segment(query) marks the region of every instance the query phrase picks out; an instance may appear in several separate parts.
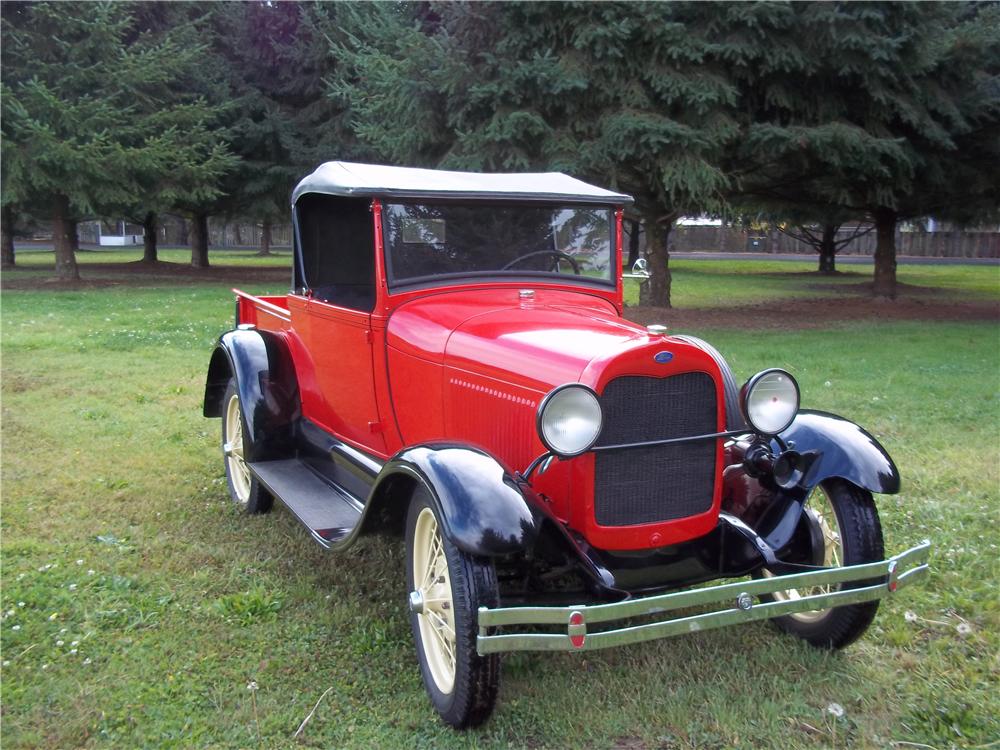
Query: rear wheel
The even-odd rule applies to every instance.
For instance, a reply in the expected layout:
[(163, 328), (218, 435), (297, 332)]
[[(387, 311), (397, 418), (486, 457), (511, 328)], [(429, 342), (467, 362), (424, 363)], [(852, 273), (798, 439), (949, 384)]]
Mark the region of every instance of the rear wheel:
[[(831, 479), (820, 484), (809, 497), (802, 522), (812, 540), (813, 564), (829, 567), (839, 567), (883, 560), (884, 550), (880, 521), (871, 493), (841, 479)], [(843, 648), (858, 639), (869, 627), (878, 609), (878, 601), (801, 612), (775, 618), (774, 622), (781, 630), (795, 635), (820, 648)], [(789, 601), (810, 595), (831, 593), (840, 589), (841, 584), (803, 588), (774, 593), (773, 601)], [(764, 570), (763, 575), (769, 577), (770, 573)], [(854, 586), (868, 585), (863, 582)]]
[(488, 719), (495, 705), (499, 681), (499, 657), (495, 654), (481, 656), (476, 652), (477, 613), (479, 606), (496, 606), (499, 600), (495, 569), (490, 561), (474, 557), (460, 550), (443, 534), (438, 513), (427, 491), (420, 488), (411, 501), (407, 521), (407, 582), (411, 624), (423, 681), (433, 704), (444, 721), (455, 728), (477, 726)]
[(235, 379), (230, 379), (223, 398), (222, 445), (228, 490), (233, 501), (247, 514), (260, 514), (270, 512), (274, 499), (253, 475), (247, 464), (252, 456), (252, 440), (246, 428), (246, 422), (236, 386)]

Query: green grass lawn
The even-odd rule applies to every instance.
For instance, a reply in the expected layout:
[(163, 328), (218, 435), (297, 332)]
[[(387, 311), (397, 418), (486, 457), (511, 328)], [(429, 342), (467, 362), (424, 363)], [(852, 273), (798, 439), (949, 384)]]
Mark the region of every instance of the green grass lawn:
[[(484, 729), (459, 735), (438, 722), (421, 686), (406, 615), (400, 543), (370, 537), (341, 557), (322, 551), (282, 509), (265, 517), (243, 518), (227, 500), (219, 448), (219, 422), (200, 417), (204, 375), (213, 340), (232, 323), (230, 283), (7, 292), (2, 295), (2, 679), (3, 747), (511, 747), (675, 748), (984, 747), (1000, 738), (1000, 444), (1000, 333), (995, 322), (863, 321), (806, 331), (691, 330), (720, 347), (740, 379), (765, 366), (787, 366), (801, 382), (804, 407), (832, 410), (859, 422), (881, 438), (904, 474), (903, 493), (879, 500), (889, 551), (897, 551), (929, 536), (935, 543), (930, 579), (884, 602), (869, 635), (842, 653), (824, 654), (761, 623), (585, 655), (516, 655), (506, 658), (498, 712)], [(696, 308), (715, 300), (767, 301), (802, 295), (815, 280), (791, 265), (688, 261), (677, 264), (676, 301)], [(922, 267), (900, 267), (900, 279), (957, 298), (1000, 299), (996, 268)], [(324, 691), (332, 687), (299, 741), (292, 735)], [(826, 710), (832, 702), (845, 709), (839, 719)], [(257, 684), (256, 708), (246, 685)]]
[[(137, 264), (143, 257), (142, 248), (107, 248), (79, 251), (76, 256), (81, 277), (84, 281), (98, 280), (106, 284), (126, 284), (132, 286), (155, 286), (171, 282), (178, 269), (166, 264), (181, 264), (186, 271), (191, 261), (191, 250), (187, 248), (160, 248), (157, 255), (162, 267), (151, 269), (126, 264)], [(214, 266), (224, 267), (269, 268), (291, 268), (291, 252), (287, 249), (272, 250), (272, 254), (265, 257), (258, 256), (255, 249), (211, 249), (209, 255), (210, 263)], [(50, 250), (33, 249), (17, 253), (16, 269), (4, 272), (7, 278), (44, 284), (51, 280), (54, 274), (54, 253)], [(120, 264), (109, 268), (109, 264)]]
[[(827, 277), (816, 275), (816, 264), (812, 262), (769, 261), (691, 260), (675, 257), (671, 259), (672, 279), (672, 304), (682, 308), (699, 308), (756, 304), (802, 296), (832, 298), (852, 293), (867, 293), (863, 286), (872, 282), (871, 266), (842, 265), (841, 273)], [(956, 266), (900, 265), (897, 271), (898, 280), (901, 284), (919, 288), (933, 295), (952, 295), (969, 300), (995, 301), (1000, 293), (1000, 266)], [(638, 281), (627, 278), (625, 288), (626, 304), (638, 304)]]

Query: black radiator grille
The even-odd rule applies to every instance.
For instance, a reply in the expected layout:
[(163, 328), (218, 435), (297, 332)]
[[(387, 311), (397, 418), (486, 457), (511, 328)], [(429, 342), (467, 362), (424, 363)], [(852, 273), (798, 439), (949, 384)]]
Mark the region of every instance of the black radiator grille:
[[(700, 441), (595, 453), (595, 514), (597, 523), (606, 526), (621, 526), (667, 521), (703, 513), (711, 508), (716, 472), (716, 440)], [(708, 434), (718, 431), (715, 382), (706, 373), (686, 373), (666, 378), (623, 376), (610, 381), (601, 397), (605, 423), (596, 445), (612, 445)]]

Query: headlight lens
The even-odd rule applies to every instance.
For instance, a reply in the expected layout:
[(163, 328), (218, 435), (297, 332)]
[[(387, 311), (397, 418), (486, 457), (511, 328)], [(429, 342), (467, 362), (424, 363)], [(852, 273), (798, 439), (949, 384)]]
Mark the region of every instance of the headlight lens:
[(799, 390), (795, 379), (788, 373), (779, 369), (769, 369), (761, 372), (751, 378), (742, 388), (740, 401), (744, 416), (753, 429), (761, 434), (774, 435), (786, 429), (794, 419), (799, 407)]
[(578, 455), (586, 451), (594, 444), (601, 430), (603, 417), (599, 401), (595, 392), (588, 387), (578, 384), (567, 384), (554, 389), (543, 400), (538, 410), (537, 423), (538, 434), (544, 445), (554, 454), (565, 457)]

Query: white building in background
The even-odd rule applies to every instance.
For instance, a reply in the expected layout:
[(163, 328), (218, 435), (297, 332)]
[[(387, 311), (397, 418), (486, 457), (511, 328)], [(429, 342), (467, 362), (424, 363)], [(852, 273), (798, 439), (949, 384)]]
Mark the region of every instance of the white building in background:
[(143, 243), (143, 230), (141, 226), (129, 223), (124, 220), (120, 220), (113, 224), (109, 222), (98, 222), (98, 241), (101, 246), (120, 246), (137, 245)]
[(130, 246), (143, 244), (143, 228), (139, 225), (120, 220), (116, 222), (93, 220), (94, 221), (81, 222), (78, 226), (79, 237), (81, 241), (104, 246)]
[(698, 216), (696, 217), (682, 217), (676, 221), (677, 226), (704, 226), (721, 227), (723, 224), (722, 219), (703, 216)]

